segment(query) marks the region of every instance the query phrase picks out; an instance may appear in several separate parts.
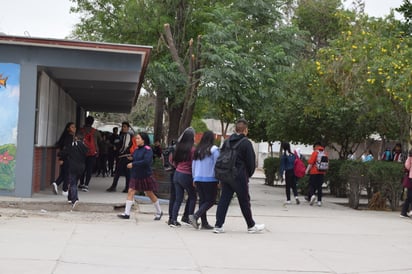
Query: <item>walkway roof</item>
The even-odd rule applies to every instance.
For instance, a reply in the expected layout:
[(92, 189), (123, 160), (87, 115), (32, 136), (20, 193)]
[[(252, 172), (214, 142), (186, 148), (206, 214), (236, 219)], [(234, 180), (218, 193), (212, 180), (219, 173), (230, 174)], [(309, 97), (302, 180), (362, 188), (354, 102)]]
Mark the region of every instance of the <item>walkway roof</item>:
[(140, 92), (149, 60), (152, 47), (124, 44), (118, 44), (52, 39), (0, 35), (0, 50), (2, 46), (25, 47), (32, 47), (34, 51), (45, 52), (44, 56), (51, 56), (46, 62), (37, 61), (39, 71), (43, 70), (52, 78), (83, 108), (88, 111), (107, 112), (129, 113), (136, 102)]

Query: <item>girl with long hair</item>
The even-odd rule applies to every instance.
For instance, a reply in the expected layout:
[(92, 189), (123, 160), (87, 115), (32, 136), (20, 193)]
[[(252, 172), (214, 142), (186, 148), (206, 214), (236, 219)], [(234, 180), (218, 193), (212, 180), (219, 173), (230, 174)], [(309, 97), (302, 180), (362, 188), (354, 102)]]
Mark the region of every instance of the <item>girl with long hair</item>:
[(186, 191), (188, 195), (187, 204), (188, 202), (188, 215), (194, 214), (194, 210), (196, 201), (196, 193), (192, 179), (192, 163), (194, 148), (193, 149), (195, 132), (193, 128), (189, 127), (182, 134), (179, 138), (176, 147), (176, 149), (171, 157), (171, 162), (176, 169), (173, 178), (173, 182), (175, 189), (176, 196), (173, 205), (172, 216), (169, 216), (169, 221), (168, 223), (170, 227), (177, 227), (181, 225), (177, 220), (180, 207), (184, 197), (184, 192)]
[(213, 226), (209, 225), (207, 218), (207, 211), (215, 204), (216, 200), (218, 180), (215, 177), (214, 169), (216, 161), (219, 155), (219, 151), (218, 147), (214, 145), (215, 137), (213, 131), (205, 131), (198, 145), (195, 150), (192, 165), (192, 175), (199, 197), (199, 208), (193, 215), (189, 215), (189, 219), (191, 224), (195, 229), (199, 229), (198, 218), (201, 218), (201, 229), (213, 229)]
[(279, 173), (283, 181), (283, 174), (285, 175), (286, 195), (286, 200), (285, 204), (289, 204), (291, 203), (290, 198), (291, 194), (290, 190), (291, 188), (295, 197), (296, 204), (300, 203), (298, 196), (297, 187), (296, 183), (297, 179), (294, 172), (294, 164), (296, 155), (291, 152), (290, 144), (286, 142), (282, 142), (281, 146), (283, 153), (280, 160), (280, 169)]

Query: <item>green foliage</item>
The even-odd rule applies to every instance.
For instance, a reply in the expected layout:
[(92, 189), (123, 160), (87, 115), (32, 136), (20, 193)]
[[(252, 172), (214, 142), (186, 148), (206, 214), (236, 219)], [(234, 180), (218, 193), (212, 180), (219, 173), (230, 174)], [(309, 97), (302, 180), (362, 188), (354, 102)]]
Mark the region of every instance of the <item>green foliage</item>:
[(328, 171), (325, 176), (325, 182), (328, 182), (329, 190), (330, 190), (330, 194), (335, 196), (338, 197), (347, 197), (347, 193), (348, 187), (347, 182), (343, 177), (342, 179), (342, 174), (340, 173), (340, 169), (341, 169), (343, 164), (347, 162), (347, 160), (336, 160), (330, 159), (329, 162), (329, 167)]
[(15, 171), (16, 159), (15, 161), (16, 155), (16, 146), (12, 144), (8, 144), (0, 146), (0, 190), (13, 190), (15, 187)]
[(269, 157), (265, 159), (264, 158), (264, 163), (263, 167), (265, 175), (265, 184), (269, 185), (270, 186), (274, 186), (274, 181), (277, 180), (278, 180), (280, 164), (280, 159), (278, 158), (273, 157)]

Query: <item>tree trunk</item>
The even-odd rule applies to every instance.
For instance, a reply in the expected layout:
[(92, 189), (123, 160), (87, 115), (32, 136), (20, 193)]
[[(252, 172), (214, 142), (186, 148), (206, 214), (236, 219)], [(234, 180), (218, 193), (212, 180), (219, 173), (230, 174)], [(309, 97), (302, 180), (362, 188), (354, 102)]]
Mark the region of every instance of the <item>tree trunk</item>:
[(155, 102), (155, 110), (154, 131), (154, 140), (160, 140), (162, 144), (163, 143), (166, 143), (166, 140), (164, 140), (163, 131), (163, 119), (165, 107), (164, 106), (165, 102), (165, 98), (163, 90), (158, 90)]

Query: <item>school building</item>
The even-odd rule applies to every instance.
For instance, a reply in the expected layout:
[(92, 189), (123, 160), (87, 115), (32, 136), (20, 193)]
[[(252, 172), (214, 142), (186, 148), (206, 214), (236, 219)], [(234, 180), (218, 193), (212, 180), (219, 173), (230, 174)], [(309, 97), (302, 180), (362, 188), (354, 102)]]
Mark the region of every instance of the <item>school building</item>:
[(58, 173), (55, 144), (67, 122), (72, 121), (79, 127), (83, 125), (87, 111), (128, 113), (137, 101), (149, 60), (152, 48), (145, 46), (50, 39), (0, 35), (0, 179), (0, 196), (31, 197), (33, 193), (48, 187), (51, 181)]

